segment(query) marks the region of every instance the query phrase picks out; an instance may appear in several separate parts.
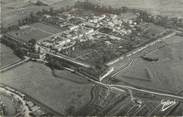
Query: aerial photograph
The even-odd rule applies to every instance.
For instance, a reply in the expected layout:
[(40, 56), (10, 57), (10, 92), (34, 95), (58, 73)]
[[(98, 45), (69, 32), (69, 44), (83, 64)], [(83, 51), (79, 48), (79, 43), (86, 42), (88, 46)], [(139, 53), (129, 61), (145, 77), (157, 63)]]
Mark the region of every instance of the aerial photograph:
[(127, 117), (134, 116), (159, 116), (183, 116), (183, 0), (0, 0), (0, 25), (0, 117), (76, 117), (94, 116), (97, 117), (112, 117), (123, 116)]

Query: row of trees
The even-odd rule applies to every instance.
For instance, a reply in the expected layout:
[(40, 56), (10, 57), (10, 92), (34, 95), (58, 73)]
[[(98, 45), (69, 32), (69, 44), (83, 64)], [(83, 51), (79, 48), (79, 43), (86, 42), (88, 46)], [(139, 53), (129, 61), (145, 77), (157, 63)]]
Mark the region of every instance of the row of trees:
[(1, 29), (2, 33), (4, 33), (14, 30), (18, 30), (20, 26), (28, 24), (33, 24), (31, 23), (37, 22), (41, 19), (44, 14), (48, 14), (53, 16), (59, 13), (61, 13), (67, 11), (71, 9), (71, 7), (67, 6), (65, 7), (63, 7), (57, 10), (53, 9), (52, 7), (48, 9), (43, 9), (35, 13), (36, 12), (30, 12), (30, 14), (24, 18), (19, 20), (18, 19), (18, 23), (13, 25), (7, 26), (9, 27), (4, 27), (2, 23)]
[(23, 59), (25, 54), (26, 54), (26, 51), (24, 47), (20, 44), (16, 42), (13, 42), (9, 40), (4, 37), (1, 39), (1, 43), (2, 43), (12, 49), (15, 55), (16, 55), (20, 58)]
[(78, 8), (88, 9), (96, 11), (103, 12), (118, 14), (129, 12), (131, 12), (137, 14), (138, 14), (137, 21), (138, 22), (142, 22), (142, 21), (154, 23), (158, 25), (164, 26), (167, 27), (179, 27), (183, 28), (183, 18), (178, 18), (176, 17), (170, 18), (166, 16), (162, 16), (158, 15), (154, 16), (147, 12), (142, 10), (129, 8), (125, 7), (117, 8), (113, 8), (110, 6), (102, 6), (97, 4), (93, 4), (87, 1), (83, 2), (78, 1), (75, 3), (75, 7)]
[(106, 7), (107, 6), (102, 6), (98, 4), (93, 4), (87, 1), (83, 2), (78, 1), (76, 2), (74, 7), (76, 8), (80, 8), (94, 10), (101, 12), (113, 13), (116, 14), (125, 13), (129, 11), (131, 9), (126, 8), (128, 7), (123, 7), (116, 9), (115, 9), (110, 6)]
[(183, 29), (183, 19), (181, 18), (174, 17), (172, 18), (168, 17), (168, 16), (154, 15), (151, 14), (146, 12), (146, 11), (139, 10), (138, 13), (138, 15), (137, 20), (142, 21), (148, 22), (163, 26), (164, 27), (173, 28), (178, 27), (182, 27)]
[(4, 33), (15, 30), (18, 30), (20, 26), (27, 24), (30, 24), (38, 21), (40, 16), (40, 15), (35, 14), (32, 12), (31, 11), (30, 15), (20, 20), (18, 20), (18, 23), (13, 25), (11, 25), (7, 27), (4, 27), (3, 24), (1, 28), (2, 32), (3, 33)]

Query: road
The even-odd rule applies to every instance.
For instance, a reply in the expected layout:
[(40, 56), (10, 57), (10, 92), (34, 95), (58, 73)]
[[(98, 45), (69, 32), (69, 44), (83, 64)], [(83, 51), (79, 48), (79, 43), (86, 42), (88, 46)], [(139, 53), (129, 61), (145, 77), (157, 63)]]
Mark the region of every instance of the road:
[(0, 68), (0, 73), (3, 72), (4, 72), (15, 67), (24, 63), (30, 60), (28, 59), (30, 58), (26, 58), (23, 60), (19, 61), (15, 63), (2, 68), (1, 70)]
[[(183, 101), (183, 97), (181, 96), (176, 95), (167, 93), (154, 91), (146, 89), (137, 88), (132, 86), (125, 85), (121, 85), (107, 84), (104, 83), (90, 78), (90, 77), (84, 75), (78, 72), (75, 72), (79, 75), (94, 83), (104, 87), (109, 88), (112, 90), (114, 90), (118, 91), (122, 93), (125, 93), (127, 89), (128, 90), (139, 91), (139, 92), (151, 94), (160, 96), (172, 98)], [(170, 37), (176, 34), (174, 31), (173, 33), (172, 33), (161, 38), (151, 43), (146, 45), (146, 46), (140, 48), (132, 52), (127, 55), (129, 58), (132, 55), (137, 53), (148, 47), (153, 45), (160, 41)], [(126, 66), (121, 67), (122, 69), (123, 70), (133, 63), (133, 60), (130, 62), (131, 63)], [(114, 75), (114, 76), (119, 73), (121, 72), (121, 70), (117, 72)], [(63, 60), (63, 57), (56, 55), (53, 56), (61, 57)], [(53, 55), (52, 52), (51, 54)]]
[[(105, 84), (106, 86), (119, 91), (124, 92), (124, 89), (128, 89), (141, 92), (146, 93), (157, 95), (162, 96), (173, 98), (180, 100), (183, 100), (183, 97), (181, 96), (176, 95), (172, 94), (165, 93), (153, 91), (145, 89), (138, 88), (126, 85), (111, 85)], [(136, 51), (133, 51), (126, 56), (130, 56), (128, 57), (132, 56), (134, 54), (136, 54), (142, 50), (157, 43), (158, 42), (159, 42), (165, 39), (170, 38), (170, 37), (175, 35), (177, 33), (173, 32), (161, 38), (156, 40), (157, 41), (152, 42), (149, 44), (145, 45), (145, 46), (135, 50)], [(134, 62), (133, 59), (132, 59), (130, 63), (128, 65), (120, 67), (123, 69), (121, 69), (112, 75), (112, 77), (116, 76), (118, 74), (123, 70), (127, 68)]]
[(113, 74), (112, 73), (112, 77), (116, 76), (117, 75), (123, 70), (127, 69), (128, 67), (134, 63), (133, 58), (132, 60), (131, 58), (129, 63), (124, 65), (120, 67), (118, 71)]
[(151, 94), (161, 96), (172, 98), (183, 101), (183, 97), (181, 96), (176, 95), (167, 93), (160, 92), (154, 91), (149, 90), (145, 89), (138, 88), (126, 85), (115, 85), (107, 84), (100, 82), (96, 80), (94, 80), (78, 72), (76, 72), (77, 74), (83, 77), (96, 84), (100, 85), (104, 87), (109, 88), (113, 90), (119, 91), (120, 92), (125, 93), (127, 89), (128, 90), (139, 91), (139, 92)]
[(142, 47), (136, 49), (132, 51), (128, 52), (128, 54), (122, 56), (117, 59), (114, 60), (107, 63), (108, 64), (105, 64), (109, 66), (114, 64), (120, 60), (122, 60), (126, 57), (124, 56), (128, 57), (131, 57), (133, 55), (137, 54), (137, 53), (142, 51), (147, 48), (154, 45), (159, 42), (171, 37), (177, 34), (175, 33), (177, 32), (173, 32), (163, 37), (159, 38), (152, 42), (147, 44)]
[(125, 91), (123, 89), (128, 89), (138, 91), (140, 92), (152, 94), (162, 96), (173, 98), (178, 100), (182, 100), (183, 102), (183, 97), (181, 96), (176, 95), (167, 93), (159, 92), (157, 92), (149, 90), (137, 88), (131, 86), (123, 85), (107, 85), (112, 88), (114, 88), (112, 87), (122, 89), (122, 91)]

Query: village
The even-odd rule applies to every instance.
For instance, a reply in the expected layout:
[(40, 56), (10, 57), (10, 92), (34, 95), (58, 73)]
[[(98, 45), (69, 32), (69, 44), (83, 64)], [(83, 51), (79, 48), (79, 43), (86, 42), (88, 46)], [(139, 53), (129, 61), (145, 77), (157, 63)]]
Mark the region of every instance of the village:
[(125, 115), (136, 115), (140, 116), (145, 115), (176, 115), (181, 113), (183, 96), (182, 85), (182, 73), (180, 69), (182, 68), (182, 54), (181, 49), (182, 45), (183, 25), (183, 18), (177, 17), (169, 17), (161, 15), (155, 15), (141, 9), (122, 6), (118, 8), (102, 5), (102, 2), (95, 4), (86, 0), (69, 1), (75, 4), (61, 7), (61, 3), (70, 4), (64, 1), (47, 4), (47, 1), (41, 2), (41, 0), (29, 1), (26, 5), (20, 8), (27, 10), (26, 7), (36, 8), (34, 12), (29, 11), (26, 17), (18, 18), (8, 27), (2, 24), (0, 38), (2, 50), (1, 55), (2, 60), (0, 72), (2, 77), (0, 80), (0, 90), (6, 95), (0, 95), (0, 114), (5, 115), (9, 114), (9, 104), (13, 104), (18, 113), (23, 116), (52, 116), (57, 115), (61, 116), (72, 115), (100, 115), (104, 116)]
[[(51, 66), (61, 67), (68, 62), (70, 63), (64, 66), (75, 70), (77, 68), (73, 67), (73, 62), (81, 67), (84, 65), (84, 68), (78, 69), (85, 72), (88, 74), (98, 77), (102, 74), (106, 73), (112, 69), (108, 68), (107, 64), (122, 56), (125, 56), (135, 49), (143, 46), (157, 39), (162, 37), (171, 32), (172, 31), (154, 24), (145, 22), (139, 19), (140, 15), (139, 13), (132, 13), (130, 12), (118, 14), (114, 13), (102, 13), (95, 11), (86, 11), (81, 8), (73, 7), (66, 11), (60, 12), (56, 12), (52, 9), (43, 13), (38, 13), (41, 15), (38, 17), (31, 14), (32, 24), (27, 18), (25, 21), (23, 20), (22, 26), (18, 27), (20, 29), (15, 31), (11, 31), (5, 34), (5, 43), (15, 45), (17, 47), (17, 43), (21, 45), (17, 53), (31, 57), (31, 59), (51, 63)], [(67, 59), (64, 63), (58, 60), (61, 65), (56, 63), (57, 59), (54, 62), (50, 59), (56, 59), (52, 56), (50, 57), (48, 53), (52, 53), (50, 55), (61, 56)], [(90, 15), (85, 14), (84, 12), (90, 12)], [(24, 22), (28, 21), (29, 25)]]

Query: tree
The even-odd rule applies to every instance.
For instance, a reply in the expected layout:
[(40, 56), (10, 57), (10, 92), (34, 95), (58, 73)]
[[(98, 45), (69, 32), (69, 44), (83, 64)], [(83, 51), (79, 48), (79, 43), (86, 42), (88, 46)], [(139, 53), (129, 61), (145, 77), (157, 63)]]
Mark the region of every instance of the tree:
[(121, 7), (120, 9), (122, 13), (126, 13), (128, 10), (128, 8), (126, 7)]
[(52, 7), (49, 9), (49, 13), (52, 15), (54, 11)]
[(34, 46), (36, 44), (36, 40), (32, 38), (32, 39), (27, 42)]
[(22, 21), (20, 20), (18, 20), (18, 26), (21, 26), (22, 25)]
[(30, 49), (30, 51), (33, 51), (31, 52), (35, 51), (35, 48), (36, 40), (32, 38), (32, 39), (28, 41), (28, 45)]
[(17, 48), (19, 47), (15, 48), (14, 52), (19, 58), (23, 59), (25, 54), (24, 50), (21, 48)]

